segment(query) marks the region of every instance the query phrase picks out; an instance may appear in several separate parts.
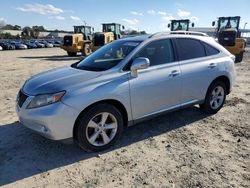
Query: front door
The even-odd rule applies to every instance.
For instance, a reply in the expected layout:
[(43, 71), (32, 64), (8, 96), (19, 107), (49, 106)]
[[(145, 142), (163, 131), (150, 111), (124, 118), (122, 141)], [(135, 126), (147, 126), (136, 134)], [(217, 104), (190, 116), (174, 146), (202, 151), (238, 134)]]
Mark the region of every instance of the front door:
[(130, 87), (131, 107), (134, 120), (139, 119), (158, 112), (164, 111), (179, 104), (179, 102), (181, 95), (181, 75), (179, 63), (175, 61), (172, 44), (170, 39), (163, 39), (154, 41), (145, 46), (140, 52), (136, 54), (134, 58), (139, 57), (147, 57), (150, 61), (150, 67), (147, 69), (138, 71), (138, 77), (135, 78), (131, 77), (129, 81)]

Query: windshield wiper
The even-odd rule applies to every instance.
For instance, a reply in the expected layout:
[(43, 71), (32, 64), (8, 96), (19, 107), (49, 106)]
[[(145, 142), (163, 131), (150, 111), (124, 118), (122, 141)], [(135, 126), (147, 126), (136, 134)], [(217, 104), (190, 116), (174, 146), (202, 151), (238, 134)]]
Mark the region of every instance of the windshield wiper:
[(77, 69), (91, 71), (104, 71), (108, 69), (105, 68), (98, 67), (94, 67), (82, 66), (78, 67), (77, 64), (73, 64), (72, 67)]

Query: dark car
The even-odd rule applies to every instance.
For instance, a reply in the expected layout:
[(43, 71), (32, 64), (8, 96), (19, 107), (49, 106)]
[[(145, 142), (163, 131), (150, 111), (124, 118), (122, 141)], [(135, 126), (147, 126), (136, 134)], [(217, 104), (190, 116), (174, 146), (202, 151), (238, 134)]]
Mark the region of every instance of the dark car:
[(37, 48), (37, 45), (36, 44), (29, 41), (28, 41), (24, 43), (27, 47), (29, 49)]
[(46, 48), (53, 48), (55, 46), (53, 44), (48, 42), (44, 40), (40, 41), (40, 43), (44, 44)]
[(15, 45), (12, 44), (8, 42), (0, 42), (0, 46), (4, 49), (2, 50), (14, 50), (15, 49)]
[(44, 48), (45, 46), (45, 44), (40, 43), (42, 42), (36, 41), (32, 41), (32, 43), (34, 43), (37, 47), (38, 48)]
[(27, 46), (24, 44), (18, 41), (19, 42), (15, 41), (11, 41), (10, 44), (15, 45), (15, 48), (18, 49), (27, 49)]
[(54, 47), (60, 47), (62, 43), (62, 42), (58, 40), (53, 40), (55, 41), (50, 41), (51, 45), (52, 43)]

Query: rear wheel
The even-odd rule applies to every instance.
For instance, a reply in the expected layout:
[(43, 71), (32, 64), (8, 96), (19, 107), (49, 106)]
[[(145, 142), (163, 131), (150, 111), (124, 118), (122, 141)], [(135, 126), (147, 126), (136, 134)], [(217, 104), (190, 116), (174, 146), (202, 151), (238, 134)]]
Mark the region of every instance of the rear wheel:
[(243, 59), (243, 57), (244, 53), (242, 51), (241, 53), (236, 55), (235, 58), (236, 56), (235, 61), (235, 63), (238, 63), (242, 61)]
[(68, 56), (71, 56), (72, 57), (77, 55), (77, 52), (67, 52)]
[(85, 113), (83, 115), (78, 122), (76, 131), (75, 138), (79, 146), (86, 151), (99, 151), (104, 150), (108, 148), (114, 144), (119, 138), (123, 130), (123, 119), (121, 114), (119, 110), (113, 106), (109, 104), (98, 104), (89, 110)]
[(90, 49), (90, 44), (86, 43), (84, 46), (82, 54), (83, 56), (87, 56), (91, 54), (92, 52), (91, 47)]
[(226, 88), (225, 84), (221, 81), (217, 81), (213, 83), (212, 83), (209, 88), (207, 92), (206, 97), (204, 103), (200, 105), (201, 109), (207, 113), (212, 114), (214, 114), (218, 112), (222, 107), (225, 101), (226, 95)]

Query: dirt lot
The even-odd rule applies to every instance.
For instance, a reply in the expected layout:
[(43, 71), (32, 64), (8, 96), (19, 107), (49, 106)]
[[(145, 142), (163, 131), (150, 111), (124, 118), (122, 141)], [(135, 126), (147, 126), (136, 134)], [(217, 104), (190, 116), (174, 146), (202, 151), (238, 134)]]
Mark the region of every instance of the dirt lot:
[(108, 151), (100, 153), (86, 153), (82, 151), (75, 145), (66, 145), (46, 139), (25, 128), (17, 122), (17, 117), (15, 113), (15, 98), (19, 88), (29, 76), (45, 70), (69, 64), (75, 61), (81, 57), (70, 58), (64, 55), (64, 51), (57, 49), (43, 49), (39, 50), (13, 51), (0, 51), (0, 164), (0, 186), (13, 187), (77, 187), (82, 186), (97, 187), (112, 187), (116, 186), (131, 187), (145, 186), (156, 187), (249, 187), (250, 183), (250, 53), (245, 53), (245, 61), (236, 65), (238, 77), (233, 91), (228, 98), (224, 108), (217, 115), (209, 116), (202, 113), (197, 107), (193, 107), (156, 118), (127, 129), (124, 133), (122, 139), (112, 148)]

